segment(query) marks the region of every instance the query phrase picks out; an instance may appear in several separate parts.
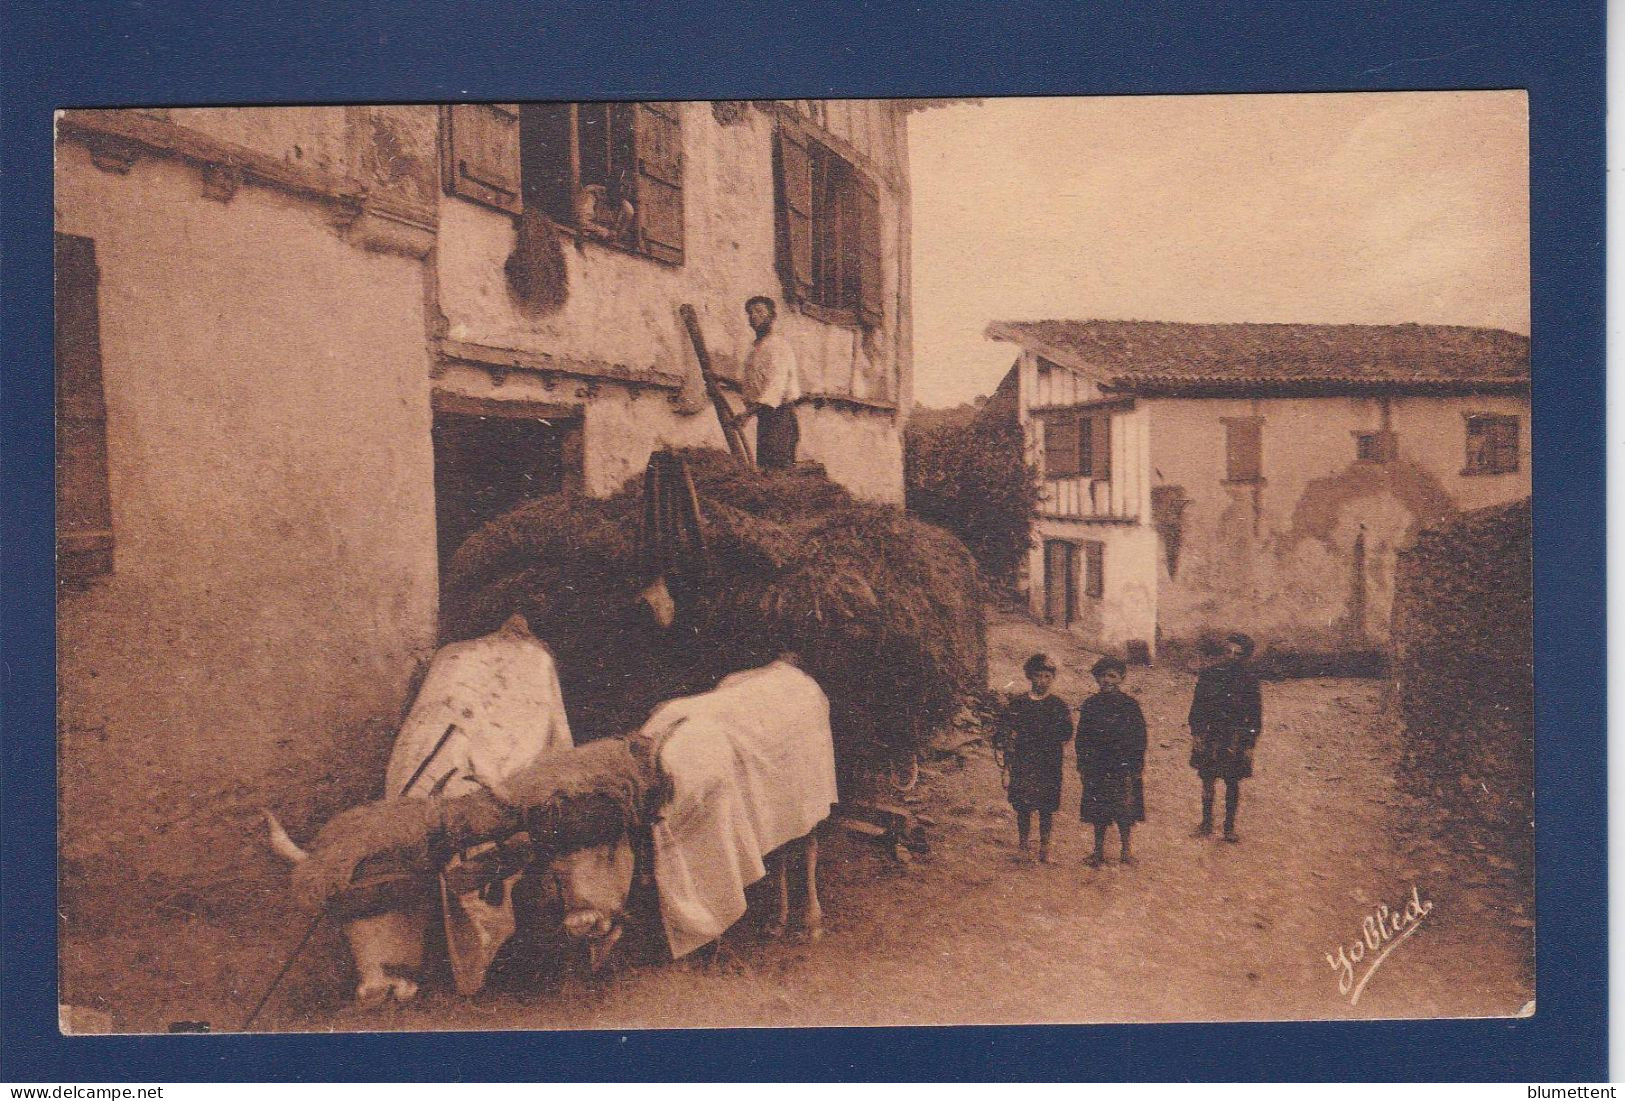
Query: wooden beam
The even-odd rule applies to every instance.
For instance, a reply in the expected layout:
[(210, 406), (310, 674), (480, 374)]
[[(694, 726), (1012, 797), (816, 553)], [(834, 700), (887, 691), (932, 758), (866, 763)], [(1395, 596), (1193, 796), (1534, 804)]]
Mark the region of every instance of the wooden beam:
[(1077, 403), (1030, 406), (1029, 412), (1035, 414), (1058, 412), (1105, 412), (1132, 411), (1135, 406), (1135, 399), (1131, 397), (1115, 397)]
[(436, 389), (431, 394), (431, 406), (434, 412), (447, 414), (545, 420), (569, 420), (581, 418), (584, 414), (584, 406), (545, 402), (528, 399), (508, 399), (493, 397), (480, 397)]
[(442, 338), (435, 345), (441, 359), (490, 368), (536, 372), (593, 380), (604, 380), (670, 390), (681, 390), (685, 381), (680, 375), (652, 368), (640, 368), (604, 360), (541, 353)]

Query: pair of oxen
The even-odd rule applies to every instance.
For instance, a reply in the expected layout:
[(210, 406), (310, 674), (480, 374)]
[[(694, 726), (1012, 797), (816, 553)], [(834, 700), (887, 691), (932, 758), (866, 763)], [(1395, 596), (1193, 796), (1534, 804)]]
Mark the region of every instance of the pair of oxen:
[(790, 862), (805, 865), (799, 922), (811, 938), (819, 935), (822, 915), (816, 887), (817, 827), (836, 799), (827, 699), (814, 681), (787, 659), (728, 677), (711, 692), (662, 704), (635, 735), (574, 745), (551, 652), (517, 615), (492, 634), (438, 650), (394, 746), (386, 774), (386, 798), (339, 814), (304, 849), (267, 813), (272, 848), (292, 863), (295, 897), (332, 915), (344, 927), (358, 974), (357, 1003), (369, 1007), (416, 996), (431, 920), (441, 917), (454, 983), (463, 994), (479, 990), (496, 952), (515, 932), (514, 887), (525, 874), (551, 876), (563, 905), (563, 930), (597, 971), (621, 936), (639, 852), (651, 859), (661, 922), (672, 957), (682, 957), (715, 940), (745, 913), (745, 887), (774, 870), (779, 910), (768, 931), (780, 934), (791, 924)]

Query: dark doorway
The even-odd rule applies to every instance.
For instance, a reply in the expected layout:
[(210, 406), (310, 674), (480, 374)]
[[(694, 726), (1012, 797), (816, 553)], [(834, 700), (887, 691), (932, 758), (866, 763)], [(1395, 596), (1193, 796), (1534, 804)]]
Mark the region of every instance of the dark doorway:
[(1053, 625), (1069, 626), (1078, 619), (1078, 599), (1077, 582), (1079, 558), (1079, 548), (1075, 543), (1061, 540), (1047, 540), (1045, 544), (1045, 594), (1046, 622)]
[(433, 425), (437, 538), (442, 585), (454, 552), (477, 528), (528, 499), (579, 487), (581, 475), (581, 420), (579, 414), (541, 415), (529, 406), (507, 411), (493, 404), (490, 411), (477, 411), (465, 402), (442, 402), (437, 396)]

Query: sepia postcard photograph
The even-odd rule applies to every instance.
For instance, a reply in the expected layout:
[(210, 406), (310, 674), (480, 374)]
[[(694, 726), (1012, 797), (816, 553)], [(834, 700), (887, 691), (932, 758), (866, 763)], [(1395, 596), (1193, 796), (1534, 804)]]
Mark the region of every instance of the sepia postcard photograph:
[(339, 1032), (1130, 1023), (1520, 1017), (1536, 1012), (1529, 97), (1511, 90), (1024, 98), (520, 102), (64, 109), (54, 116), (59, 1026), (62, 1033)]

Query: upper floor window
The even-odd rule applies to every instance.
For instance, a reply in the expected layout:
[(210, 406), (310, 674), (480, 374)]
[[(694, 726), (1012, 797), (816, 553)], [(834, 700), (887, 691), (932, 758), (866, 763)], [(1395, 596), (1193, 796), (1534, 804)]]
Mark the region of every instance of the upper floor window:
[(1516, 472), (1519, 468), (1520, 419), (1515, 415), (1495, 414), (1471, 414), (1466, 417), (1466, 465), (1463, 474), (1495, 474)]
[(860, 170), (830, 148), (786, 125), (776, 132), (774, 155), (777, 259), (787, 298), (826, 320), (877, 326), (883, 321), (882, 232), (878, 186)]
[(1395, 460), (1397, 449), (1397, 437), (1392, 431), (1380, 430), (1373, 432), (1355, 432), (1357, 460), (1378, 463), (1389, 463)]
[(1044, 467), (1046, 476), (1052, 478), (1081, 476), (1096, 480), (1109, 480), (1111, 476), (1111, 415), (1105, 412), (1059, 411), (1044, 414)]
[(442, 160), (446, 191), (517, 215), (529, 207), (584, 236), (671, 263), (682, 262), (684, 228), (681, 125), (677, 105), (661, 103), (456, 104), (442, 109)]
[(1262, 419), (1255, 417), (1221, 418), (1226, 430), (1226, 470), (1225, 481), (1236, 483), (1254, 483), (1262, 481)]

